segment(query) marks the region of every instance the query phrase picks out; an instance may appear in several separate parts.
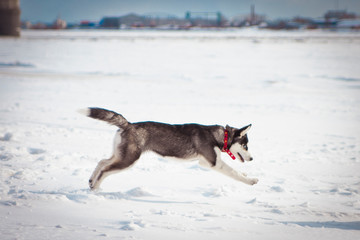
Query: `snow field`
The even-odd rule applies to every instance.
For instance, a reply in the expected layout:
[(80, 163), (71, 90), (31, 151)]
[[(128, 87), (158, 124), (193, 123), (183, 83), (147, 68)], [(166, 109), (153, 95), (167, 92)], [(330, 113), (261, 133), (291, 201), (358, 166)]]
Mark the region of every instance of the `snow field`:
[[(354, 239), (360, 237), (360, 197), (359, 101), (360, 71), (358, 67), (360, 53), (358, 33), (336, 33), (310, 32), (280, 33), (249, 31), (211, 33), (177, 32), (36, 32), (28, 31), (19, 39), (0, 38), (0, 226), (1, 239), (185, 239), (243, 239)], [(223, 155), (228, 164), (252, 177), (259, 177), (259, 183), (251, 187), (201, 167), (195, 162), (173, 162), (148, 152), (130, 169), (109, 177), (103, 182), (102, 190), (96, 193), (88, 191), (87, 181), (99, 160), (110, 157), (116, 127), (79, 115), (76, 110), (89, 106), (103, 107), (119, 112), (132, 122), (149, 120), (173, 123), (227, 124), (239, 127), (251, 123), (249, 150), (254, 158), (253, 162), (242, 164)]]

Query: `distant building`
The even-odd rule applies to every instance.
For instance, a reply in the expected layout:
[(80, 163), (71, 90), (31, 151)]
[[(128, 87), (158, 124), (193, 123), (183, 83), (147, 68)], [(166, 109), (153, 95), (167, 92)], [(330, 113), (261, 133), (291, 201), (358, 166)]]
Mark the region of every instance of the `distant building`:
[(126, 15), (119, 18), (120, 23), (122, 26), (133, 27), (142, 27), (147, 26), (145, 17), (135, 14), (131, 13), (131, 14)]
[(260, 15), (255, 13), (255, 5), (251, 5), (251, 8), (250, 15), (247, 19), (247, 25), (254, 26), (254, 25), (258, 25), (265, 21), (265, 19), (266, 19), (264, 15)]
[(265, 15), (262, 15), (256, 14), (255, 9), (255, 5), (251, 5), (250, 10), (250, 14), (241, 16), (234, 17), (231, 22), (230, 25), (234, 27), (257, 26), (258, 26), (266, 22), (266, 18)]
[(314, 23), (313, 19), (311, 18), (297, 16), (292, 19), (291, 22), (293, 25), (297, 25), (299, 29), (316, 29), (317, 27)]
[(345, 20), (341, 20), (337, 25), (338, 28), (343, 29), (349, 29), (360, 30), (360, 19), (343, 19)]
[(79, 27), (82, 28), (95, 28), (97, 25), (97, 23), (92, 21), (84, 20), (82, 22), (81, 20)]
[(150, 13), (148, 14), (143, 16), (145, 25), (147, 27), (165, 30), (171, 30), (182, 29), (186, 28), (186, 26), (190, 24), (188, 21), (182, 18), (177, 18), (177, 17), (170, 14), (162, 13)]
[(295, 22), (288, 21), (282, 20), (277, 20), (279, 21), (268, 22), (265, 28), (275, 30), (292, 30), (299, 29), (301, 25)]
[(297, 16), (299, 17), (294, 17), (292, 20), (292, 22), (299, 23), (297, 24), (304, 25), (308, 25), (312, 23), (312, 19), (311, 18), (301, 17)]
[(327, 19), (356, 19), (357, 15), (353, 13), (349, 13), (345, 10), (331, 10), (326, 13), (325, 12), (324, 18)]
[(54, 22), (52, 26), (53, 29), (66, 29), (67, 25), (66, 21), (62, 20), (59, 16)]
[(119, 29), (121, 24), (120, 19), (119, 17), (105, 17), (102, 19), (101, 20), (99, 24), (101, 28), (108, 28), (115, 29)]
[(20, 36), (20, 26), (21, 28), (20, 15), (21, 11), (20, 10), (20, 5), (19, 0), (0, 0), (0, 35), (15, 36)]
[(21, 28), (24, 29), (31, 29), (33, 25), (32, 24), (30, 21), (25, 21), (21, 22)]
[(193, 26), (204, 27), (221, 27), (225, 26), (226, 21), (225, 17), (220, 13), (222, 12), (192, 12), (188, 11), (185, 15), (185, 19)]
[(330, 19), (321, 18), (317, 19), (314, 19), (313, 21), (313, 25), (317, 27), (316, 28), (334, 29), (336, 28), (338, 21), (337, 19), (332, 18)]
[(101, 20), (99, 24), (101, 28), (123, 29), (124, 28), (146, 28), (169, 29), (179, 29), (188, 22), (183, 19), (179, 19), (170, 15), (166, 15), (165, 17), (160, 17), (155, 14), (149, 14), (144, 16), (131, 13), (124, 16), (118, 17), (105, 17)]
[(48, 26), (46, 24), (39, 22), (34, 24), (29, 24), (30, 28), (33, 29), (43, 30), (44, 29), (48, 29)]
[(321, 28), (330, 29), (345, 28), (349, 28), (358, 29), (359, 25), (358, 26), (358, 21), (356, 21), (357, 15), (353, 13), (350, 13), (345, 10), (331, 10), (325, 13), (323, 18), (313, 19), (312, 24), (307, 28)]

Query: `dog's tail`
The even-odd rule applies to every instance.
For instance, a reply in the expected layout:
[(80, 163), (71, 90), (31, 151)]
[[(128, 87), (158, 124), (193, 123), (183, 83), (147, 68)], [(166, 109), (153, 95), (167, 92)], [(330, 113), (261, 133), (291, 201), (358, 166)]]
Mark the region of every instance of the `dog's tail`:
[(105, 121), (109, 123), (110, 124), (117, 126), (122, 129), (126, 128), (129, 124), (129, 123), (122, 115), (112, 111), (100, 108), (95, 108), (91, 107), (91, 108), (82, 109), (78, 111), (80, 113), (92, 118)]

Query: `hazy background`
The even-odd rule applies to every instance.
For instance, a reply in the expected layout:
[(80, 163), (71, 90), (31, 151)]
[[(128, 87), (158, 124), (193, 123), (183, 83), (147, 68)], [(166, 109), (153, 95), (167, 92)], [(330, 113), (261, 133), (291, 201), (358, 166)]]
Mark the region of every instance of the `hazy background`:
[(74, 1), (70, 0), (21, 0), (21, 6), (22, 12), (21, 19), (28, 21), (53, 21), (59, 14), (64, 21), (73, 22), (84, 20), (98, 20), (105, 16), (118, 16), (130, 13), (146, 14), (149, 13), (170, 14), (180, 17), (184, 17), (186, 11), (219, 11), (228, 18), (249, 13), (251, 4), (255, 4), (257, 13), (264, 14), (271, 19), (292, 17), (300, 15), (306, 17), (320, 17), (330, 9), (338, 9), (347, 10), (351, 12), (360, 12), (360, 0), (194, 0), (128, 0), (78, 0)]

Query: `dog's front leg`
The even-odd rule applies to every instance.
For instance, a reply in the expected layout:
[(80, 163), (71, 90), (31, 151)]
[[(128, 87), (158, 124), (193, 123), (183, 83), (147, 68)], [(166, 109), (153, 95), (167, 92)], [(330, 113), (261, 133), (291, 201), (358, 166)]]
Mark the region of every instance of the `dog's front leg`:
[(254, 185), (258, 182), (258, 178), (248, 178), (246, 174), (238, 172), (225, 163), (221, 158), (221, 153), (220, 149), (216, 148), (215, 147), (216, 157), (216, 162), (215, 166), (210, 166), (205, 159), (204, 159), (200, 161), (200, 165), (207, 167), (208, 167), (234, 179), (238, 181), (240, 181), (250, 185)]
[(255, 178), (248, 178), (246, 174), (240, 173), (235, 170), (228, 165), (220, 159), (220, 160), (218, 159), (215, 166), (212, 168), (215, 170), (234, 179), (245, 183), (249, 185), (253, 185), (257, 183), (259, 179)]

